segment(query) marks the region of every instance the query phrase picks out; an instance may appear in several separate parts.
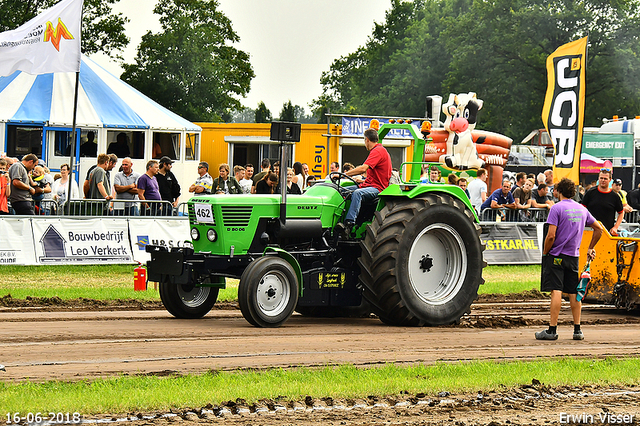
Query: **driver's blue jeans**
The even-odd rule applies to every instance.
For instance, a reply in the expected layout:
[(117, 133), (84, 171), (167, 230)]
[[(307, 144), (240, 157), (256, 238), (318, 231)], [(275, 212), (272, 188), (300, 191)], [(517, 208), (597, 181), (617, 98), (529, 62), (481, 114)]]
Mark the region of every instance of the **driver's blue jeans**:
[(375, 199), (379, 194), (379, 190), (374, 187), (365, 187), (363, 188), (359, 188), (353, 191), (351, 198), (351, 204), (346, 216), (345, 222), (355, 222), (361, 207), (363, 201), (369, 201)]

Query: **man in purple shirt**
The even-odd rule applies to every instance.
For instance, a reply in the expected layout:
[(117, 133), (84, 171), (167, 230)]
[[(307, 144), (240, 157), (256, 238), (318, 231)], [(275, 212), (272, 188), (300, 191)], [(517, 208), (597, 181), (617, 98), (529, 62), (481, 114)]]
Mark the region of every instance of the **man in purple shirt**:
[(581, 302), (577, 300), (577, 289), (580, 278), (578, 264), (579, 250), (585, 225), (593, 228), (593, 232), (587, 253), (588, 260), (593, 260), (596, 255), (594, 247), (602, 235), (602, 227), (589, 212), (586, 208), (572, 199), (575, 195), (575, 185), (573, 181), (564, 177), (556, 186), (557, 191), (560, 201), (551, 207), (547, 220), (548, 230), (543, 249), (541, 291), (551, 293), (550, 317), (549, 328), (534, 334), (537, 340), (554, 340), (558, 339), (557, 328), (557, 323), (562, 300), (562, 292), (569, 294), (570, 304), (574, 322), (573, 340), (583, 340), (584, 336), (580, 328)]
[[(158, 201), (162, 200), (159, 190), (157, 179), (155, 177), (159, 170), (159, 165), (157, 160), (149, 160), (146, 166), (146, 173), (139, 177), (137, 184), (138, 196), (140, 200), (154, 200)], [(141, 215), (157, 215), (161, 209), (161, 203), (142, 203), (141, 208)]]

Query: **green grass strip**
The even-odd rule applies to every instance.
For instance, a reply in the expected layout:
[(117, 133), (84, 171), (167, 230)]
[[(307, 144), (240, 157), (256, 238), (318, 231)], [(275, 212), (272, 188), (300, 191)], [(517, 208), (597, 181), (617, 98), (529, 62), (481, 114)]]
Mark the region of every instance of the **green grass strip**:
[(564, 359), (523, 362), (502, 362), (482, 361), (451, 363), (441, 363), (408, 367), (390, 364), (377, 368), (362, 368), (346, 366), (318, 368), (275, 369), (264, 371), (217, 372), (179, 377), (122, 377), (92, 381), (0, 384), (0, 399), (4, 412), (79, 412), (86, 415), (100, 413), (123, 413), (139, 410), (146, 411), (171, 408), (200, 407), (210, 403), (214, 405), (241, 397), (250, 403), (263, 399), (285, 398), (291, 401), (306, 397), (362, 398), (372, 395), (396, 395), (400, 392), (434, 394), (443, 391), (454, 393), (498, 390), (531, 383), (534, 378), (546, 385), (578, 385), (627, 386), (640, 384), (640, 358), (614, 359)]
[(524, 291), (540, 289), (540, 285), (541, 265), (494, 265), (483, 268), (483, 277), (485, 280), (485, 284), (481, 285), (478, 292), (480, 294), (500, 294), (519, 293)]
[[(10, 294), (14, 299), (24, 299), (29, 296), (34, 297), (57, 297), (65, 299), (87, 298), (101, 300), (128, 299), (141, 300), (159, 300), (158, 292), (153, 290), (152, 284), (147, 291), (137, 292), (133, 290), (133, 265), (69, 265), (67, 266), (31, 266), (27, 268), (20, 266), (0, 266), (0, 272), (3, 278), (0, 283), (0, 297)], [(502, 265), (500, 266), (488, 266), (483, 272), (485, 284), (480, 286), (479, 293), (500, 294), (516, 293), (533, 289), (539, 289), (540, 265)], [(227, 279), (227, 289), (220, 291), (218, 301), (237, 301), (237, 280)]]
[[(0, 269), (3, 279), (0, 283), (0, 297), (10, 294), (14, 299), (25, 299), (29, 297), (58, 297), (64, 300), (82, 298), (101, 300), (129, 299), (134, 300), (160, 300), (158, 292), (154, 290), (153, 284), (149, 283), (147, 291), (134, 291), (133, 282), (134, 265), (70, 265), (66, 266), (31, 266), (27, 268), (20, 266), (1, 266)], [(220, 289), (218, 301), (237, 301), (237, 280), (227, 280), (227, 289)]]

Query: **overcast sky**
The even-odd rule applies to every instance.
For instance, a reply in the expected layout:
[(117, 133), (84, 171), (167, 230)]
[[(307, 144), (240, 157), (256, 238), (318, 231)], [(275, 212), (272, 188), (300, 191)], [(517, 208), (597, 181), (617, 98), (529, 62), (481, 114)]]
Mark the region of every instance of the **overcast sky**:
[[(310, 111), (308, 104), (321, 94), (320, 78), (322, 72), (328, 70), (333, 60), (353, 52), (360, 46), (364, 45), (372, 31), (374, 22), (384, 23), (385, 11), (390, 8), (391, 0), (219, 0), (222, 12), (231, 20), (234, 29), (241, 39), (236, 47), (248, 53), (256, 76), (251, 83), (251, 91), (242, 101), (243, 105), (255, 109), (259, 101), (264, 101), (274, 117), (278, 116), (283, 104), (289, 100), (295, 105), (299, 105)], [(123, 13), (130, 21), (126, 26), (126, 31), (131, 40), (128, 48), (124, 53), (125, 62), (132, 64), (142, 35), (148, 31), (157, 32), (161, 29), (158, 18), (152, 11), (158, 0), (122, 0), (113, 7), (115, 11)], [(118, 65), (102, 55), (95, 55), (91, 58), (117, 76), (123, 71)]]

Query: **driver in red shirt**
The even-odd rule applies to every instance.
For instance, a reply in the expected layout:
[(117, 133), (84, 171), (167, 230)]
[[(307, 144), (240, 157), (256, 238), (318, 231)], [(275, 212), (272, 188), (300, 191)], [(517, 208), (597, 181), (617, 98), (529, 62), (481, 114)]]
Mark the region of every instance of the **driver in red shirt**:
[(358, 188), (354, 190), (351, 199), (351, 204), (346, 216), (344, 224), (346, 235), (350, 234), (361, 207), (363, 200), (366, 201), (375, 199), (381, 191), (388, 187), (392, 172), (392, 163), (389, 154), (385, 148), (379, 143), (378, 132), (374, 129), (370, 128), (364, 131), (364, 142), (369, 154), (363, 164), (344, 173), (349, 176), (359, 175), (366, 172), (366, 179)]

